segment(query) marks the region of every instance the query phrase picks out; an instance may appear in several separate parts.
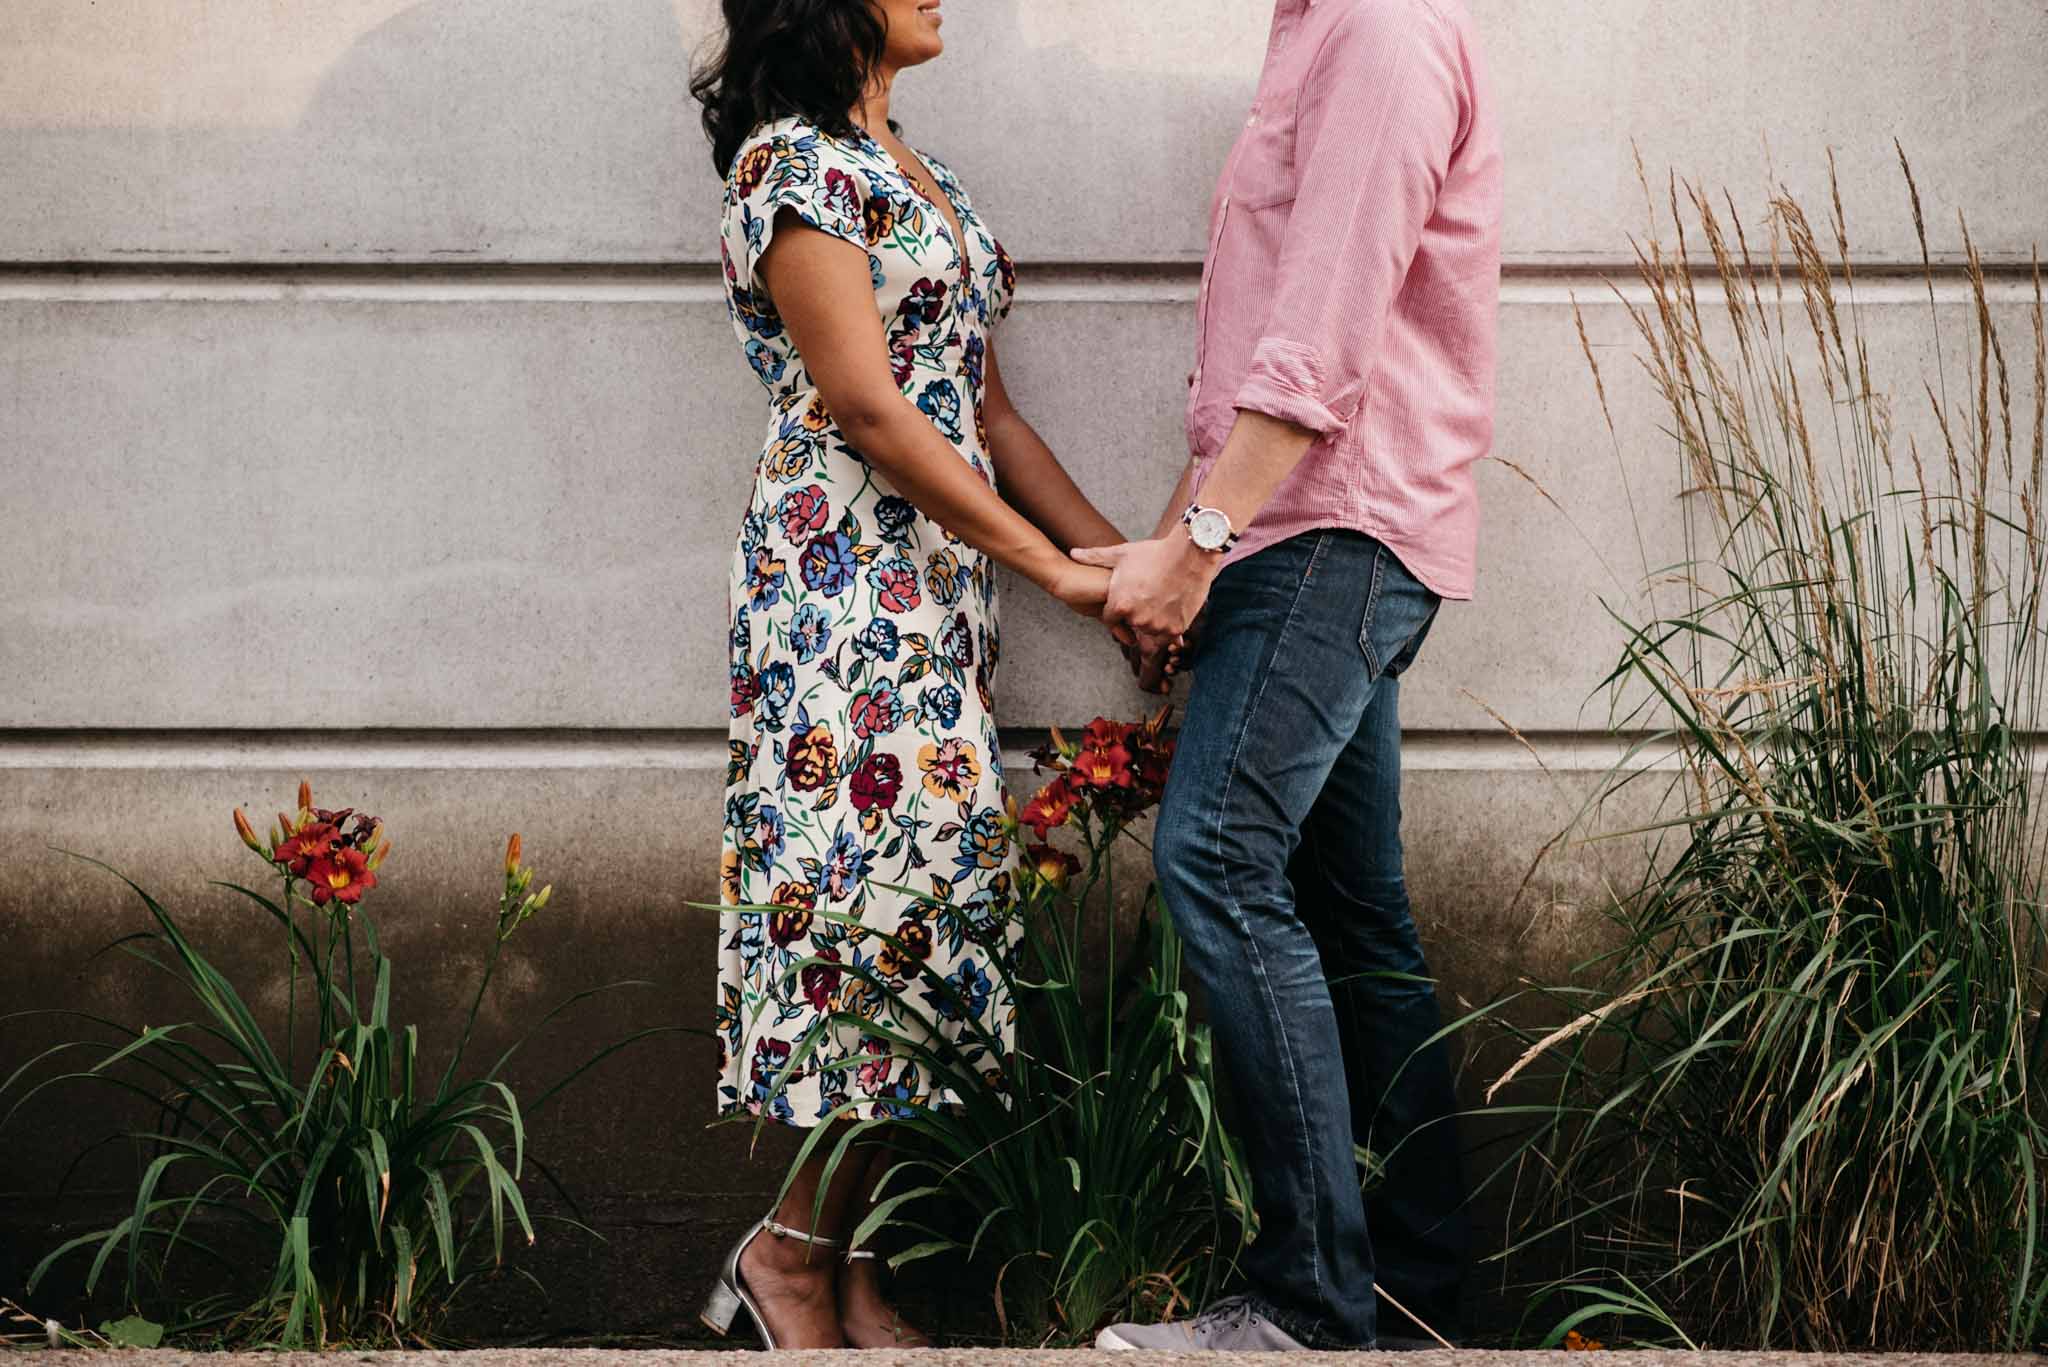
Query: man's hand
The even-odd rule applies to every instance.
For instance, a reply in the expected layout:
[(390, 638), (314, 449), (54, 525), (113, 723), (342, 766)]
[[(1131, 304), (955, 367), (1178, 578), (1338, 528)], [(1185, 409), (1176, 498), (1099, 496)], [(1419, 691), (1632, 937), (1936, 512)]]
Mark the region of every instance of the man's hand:
[[(1121, 642), (1123, 655), (1138, 685), (1144, 691), (1162, 695), (1171, 693), (1174, 680), (1181, 672), (1203, 633), (1208, 617), (1206, 604), (1187, 631), (1162, 649), (1147, 650), (1138, 645), (1134, 635), (1128, 642)], [(1128, 633), (1128, 628), (1118, 627), (1115, 631)]]
[(1149, 693), (1164, 694), (1171, 692), (1172, 680), (1179, 670), (1180, 647), (1177, 642), (1162, 649), (1148, 650), (1136, 644), (1123, 646), (1124, 656), (1140, 689)]
[(1176, 528), (1165, 537), (1104, 548), (1077, 548), (1070, 554), (1080, 564), (1109, 568), (1112, 572), (1102, 620), (1123, 640), (1122, 628), (1135, 638), (1137, 647), (1148, 655), (1164, 651), (1182, 638), (1204, 605), (1222, 556), (1196, 548), (1182, 529)]

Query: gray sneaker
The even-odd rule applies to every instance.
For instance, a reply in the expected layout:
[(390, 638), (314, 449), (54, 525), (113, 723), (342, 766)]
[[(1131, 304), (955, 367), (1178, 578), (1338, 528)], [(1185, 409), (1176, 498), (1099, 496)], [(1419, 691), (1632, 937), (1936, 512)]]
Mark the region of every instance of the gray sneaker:
[(1191, 1320), (1149, 1325), (1117, 1324), (1101, 1330), (1095, 1338), (1095, 1348), (1103, 1350), (1190, 1351), (1211, 1350), (1240, 1352), (1255, 1351), (1305, 1351), (1304, 1345), (1259, 1313), (1245, 1296), (1225, 1297)]

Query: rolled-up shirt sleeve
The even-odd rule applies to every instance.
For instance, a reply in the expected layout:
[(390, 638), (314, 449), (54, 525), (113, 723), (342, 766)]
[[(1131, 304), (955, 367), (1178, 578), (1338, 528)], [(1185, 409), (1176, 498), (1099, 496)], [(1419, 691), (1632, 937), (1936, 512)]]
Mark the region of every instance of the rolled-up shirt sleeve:
[(1266, 324), (1233, 405), (1285, 420), (1325, 436), (1347, 427), (1365, 398), (1390, 310), (1409, 270), (1466, 120), (1465, 84), (1456, 38), (1425, 4), (1407, 0), (1364, 0), (1331, 31), (1300, 90), (1295, 137), (1296, 197), (1282, 236), (1277, 283)]

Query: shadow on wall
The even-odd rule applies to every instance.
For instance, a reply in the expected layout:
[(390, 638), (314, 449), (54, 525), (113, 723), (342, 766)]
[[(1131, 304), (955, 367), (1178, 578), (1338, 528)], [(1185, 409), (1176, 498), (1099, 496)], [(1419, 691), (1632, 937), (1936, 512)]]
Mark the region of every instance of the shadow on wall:
[[(514, 26), (497, 0), (424, 0), (365, 34), (322, 84), (300, 125), (322, 149), (319, 180), (307, 185), (314, 213), (342, 222), (360, 216), (364, 195), (394, 194), (404, 239), (440, 244), (428, 253), (495, 255), (494, 238), (557, 243), (567, 259), (714, 261), (719, 189), (687, 83), (692, 63), (714, 48), (720, 21), (707, 0), (563, 0), (525, 9)], [(1025, 0), (1001, 0), (955, 18), (947, 55), (900, 78), (894, 111), (911, 141), (932, 148), (958, 169), (1014, 254), (1027, 261), (1200, 260), (1212, 186), (1255, 84), (1259, 47), (1250, 45), (1222, 77), (1177, 72), (1153, 50), (1171, 18), (1128, 15), (1047, 37), (1045, 23), (1026, 21)], [(1263, 38), (1263, 8), (1256, 5), (1248, 36)], [(605, 206), (610, 222), (578, 217), (591, 205)]]
[(691, 252), (698, 180), (676, 174), (702, 161), (695, 107), (687, 88), (690, 55), (669, 0), (546, 0), (509, 11), (501, 0), (422, 0), (364, 34), (322, 81), (287, 141), (300, 166), (277, 168), (296, 192), (279, 197), (318, 222), (356, 226), (357, 240), (319, 244), (349, 253), (387, 251), (428, 257), (503, 257), (508, 242), (521, 258), (637, 260)]
[(1045, 0), (1008, 0), (976, 8), (954, 25), (945, 57), (900, 79), (894, 109), (911, 143), (929, 146), (955, 166), (1011, 252), (1027, 263), (1199, 261), (1205, 252), (1208, 208), (1215, 181), (1254, 92), (1268, 6), (1246, 5), (1239, 32), (1218, 39), (1235, 57), (1219, 64), (1212, 50), (1200, 66), (1216, 74), (1192, 74), (1158, 53), (1188, 45), (1170, 11), (1157, 11), (1148, 19), (1137, 6), (1070, 25), (1027, 18), (1025, 7)]
[[(714, 262), (718, 186), (687, 85), (692, 62), (717, 34), (716, 0), (359, 0), (318, 17), (264, 17), (176, 0), (128, 25), (42, 0), (0, 60), (51, 68), (0, 103), (0, 177), (18, 191), (0, 205), (0, 260), (199, 259), (237, 262), (435, 260), (601, 263)], [(953, 17), (947, 56), (903, 77), (896, 109), (911, 137), (958, 165), (1018, 256), (1037, 261), (1191, 260), (1201, 255), (1210, 188), (1251, 92), (1265, 17), (1259, 5), (1192, 25), (1159, 6), (1094, 11), (1075, 0), (985, 0)]]

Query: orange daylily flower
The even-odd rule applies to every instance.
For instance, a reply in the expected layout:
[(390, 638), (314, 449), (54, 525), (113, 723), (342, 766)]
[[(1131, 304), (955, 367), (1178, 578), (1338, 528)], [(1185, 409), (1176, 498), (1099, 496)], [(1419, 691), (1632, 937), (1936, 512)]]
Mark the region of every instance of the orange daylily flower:
[(1073, 855), (1047, 844), (1032, 844), (1027, 850), (1027, 864), (1030, 870), (1046, 882), (1058, 886), (1063, 886), (1069, 878), (1081, 871), (1081, 862)]

